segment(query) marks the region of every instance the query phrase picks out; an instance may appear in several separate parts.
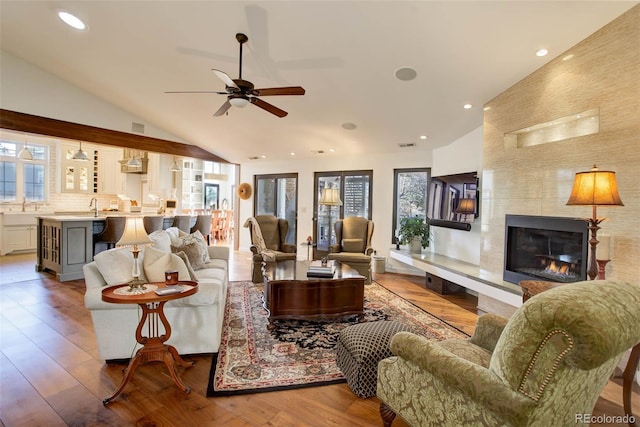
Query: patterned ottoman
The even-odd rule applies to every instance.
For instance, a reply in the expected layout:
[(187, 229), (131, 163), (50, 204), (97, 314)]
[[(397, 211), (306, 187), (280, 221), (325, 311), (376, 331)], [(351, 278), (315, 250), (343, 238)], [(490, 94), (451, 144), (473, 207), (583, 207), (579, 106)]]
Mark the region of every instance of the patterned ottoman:
[(379, 321), (375, 322), (367, 322), (349, 326), (340, 332), (336, 348), (337, 352), (336, 359), (337, 365), (344, 375), (350, 388), (358, 397), (365, 398), (375, 396), (376, 392), (378, 362), (384, 358), (392, 356), (389, 346), (390, 339), (399, 331), (414, 331), (410, 326), (394, 321)]

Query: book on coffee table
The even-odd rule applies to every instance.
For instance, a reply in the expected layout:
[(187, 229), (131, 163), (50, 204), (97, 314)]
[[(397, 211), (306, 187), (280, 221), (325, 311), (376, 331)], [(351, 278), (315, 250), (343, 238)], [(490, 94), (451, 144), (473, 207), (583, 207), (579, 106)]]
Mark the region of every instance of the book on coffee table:
[(333, 277), (335, 270), (335, 266), (331, 265), (332, 266), (309, 266), (307, 273), (307, 277), (329, 278)]

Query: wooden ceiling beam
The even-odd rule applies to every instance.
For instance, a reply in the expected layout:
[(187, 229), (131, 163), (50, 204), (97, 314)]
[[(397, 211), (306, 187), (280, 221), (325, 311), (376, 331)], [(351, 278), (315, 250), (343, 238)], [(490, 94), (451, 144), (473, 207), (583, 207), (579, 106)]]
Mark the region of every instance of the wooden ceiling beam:
[(0, 108), (0, 128), (17, 131), (88, 142), (107, 145), (168, 154), (193, 158), (221, 163), (232, 163), (197, 146), (161, 139), (101, 128), (8, 110)]

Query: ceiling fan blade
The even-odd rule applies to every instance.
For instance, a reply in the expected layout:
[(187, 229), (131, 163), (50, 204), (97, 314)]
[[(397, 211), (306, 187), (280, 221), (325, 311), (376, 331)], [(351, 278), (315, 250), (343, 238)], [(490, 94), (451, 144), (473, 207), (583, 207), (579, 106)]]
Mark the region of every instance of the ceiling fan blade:
[(259, 96), (264, 96), (287, 95), (305, 95), (305, 89), (299, 86), (293, 86), (291, 87), (269, 88), (255, 89), (252, 91), (252, 95)]
[(223, 105), (215, 112), (213, 116), (216, 117), (223, 115), (230, 109), (231, 105), (228, 99), (227, 100)]
[(221, 94), (228, 95), (228, 92), (212, 91), (167, 91), (163, 92), (168, 94), (171, 93), (175, 94), (178, 93), (183, 93), (190, 94), (194, 93), (213, 94)]
[(251, 103), (281, 118), (287, 116), (287, 112), (278, 108), (273, 105), (261, 100), (261, 99), (254, 97), (250, 98)]
[(222, 71), (216, 69), (212, 69), (215, 75), (219, 78), (224, 82), (226, 86), (231, 87), (238, 89), (240, 89), (236, 84), (227, 74)]

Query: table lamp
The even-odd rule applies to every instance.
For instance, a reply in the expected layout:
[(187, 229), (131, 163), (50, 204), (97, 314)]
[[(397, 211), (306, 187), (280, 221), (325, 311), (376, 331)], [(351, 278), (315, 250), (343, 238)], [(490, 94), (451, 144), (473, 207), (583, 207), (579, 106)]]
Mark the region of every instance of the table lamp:
[(333, 206), (342, 206), (342, 202), (340, 199), (339, 189), (330, 186), (322, 189), (321, 196), (319, 203), (321, 205), (328, 206), (329, 231), (328, 232), (328, 244), (331, 245), (332, 230), (331, 217), (331, 213)]
[(471, 198), (462, 198), (454, 212), (459, 214), (464, 215), (464, 221), (466, 221), (467, 215), (471, 215), (475, 214), (475, 200)]
[(592, 218), (585, 219), (589, 224), (591, 235), (589, 242), (591, 248), (588, 275), (592, 281), (598, 276), (598, 269), (596, 261), (597, 231), (600, 229), (599, 224), (607, 218), (597, 218), (597, 206), (624, 206), (618, 192), (617, 184), (614, 171), (599, 171), (595, 164), (590, 171), (580, 172), (576, 173), (574, 182), (570, 197), (565, 205), (573, 205), (592, 206)]
[(132, 273), (133, 279), (128, 283), (130, 287), (128, 291), (133, 292), (139, 289), (145, 290), (144, 281), (139, 278), (140, 274), (138, 256), (140, 251), (137, 245), (142, 245), (143, 246), (152, 244), (153, 242), (146, 233), (143, 221), (143, 217), (127, 217), (123, 234), (119, 241), (116, 244), (116, 246), (123, 247), (133, 246), (132, 252), (134, 260)]

